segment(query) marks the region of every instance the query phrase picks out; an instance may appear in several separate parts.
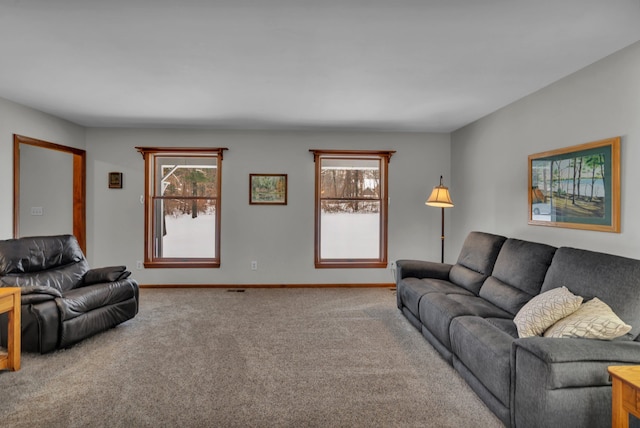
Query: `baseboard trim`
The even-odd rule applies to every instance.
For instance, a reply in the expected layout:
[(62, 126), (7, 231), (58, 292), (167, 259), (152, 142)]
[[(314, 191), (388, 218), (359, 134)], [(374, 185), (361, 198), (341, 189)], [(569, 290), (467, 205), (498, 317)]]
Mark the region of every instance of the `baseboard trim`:
[(395, 288), (395, 283), (344, 283), (342, 284), (139, 284), (140, 288), (211, 288), (237, 289), (258, 288)]

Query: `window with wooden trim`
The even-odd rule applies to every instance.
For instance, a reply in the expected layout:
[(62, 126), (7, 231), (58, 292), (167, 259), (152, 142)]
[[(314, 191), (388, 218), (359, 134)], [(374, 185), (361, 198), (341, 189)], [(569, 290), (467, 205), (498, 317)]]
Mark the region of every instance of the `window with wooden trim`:
[(315, 268), (387, 268), (388, 164), (394, 151), (310, 150), (314, 154), (315, 168)]
[(220, 240), (221, 170), (224, 148), (190, 148), (136, 147), (145, 160), (145, 259), (144, 264), (145, 268), (165, 268), (220, 267)]

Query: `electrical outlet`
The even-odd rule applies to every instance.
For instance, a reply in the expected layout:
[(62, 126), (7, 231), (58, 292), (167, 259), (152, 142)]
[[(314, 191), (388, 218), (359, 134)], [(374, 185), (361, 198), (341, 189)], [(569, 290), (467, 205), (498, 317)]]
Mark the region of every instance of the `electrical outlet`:
[(136, 269), (138, 270), (142, 270), (143, 268), (143, 262), (139, 260), (137, 261), (136, 262)]
[(251, 270), (257, 270), (258, 268), (258, 266), (257, 261), (251, 261)]
[(389, 262), (388, 265), (388, 269), (392, 270), (395, 269), (396, 265), (395, 267), (395, 262)]

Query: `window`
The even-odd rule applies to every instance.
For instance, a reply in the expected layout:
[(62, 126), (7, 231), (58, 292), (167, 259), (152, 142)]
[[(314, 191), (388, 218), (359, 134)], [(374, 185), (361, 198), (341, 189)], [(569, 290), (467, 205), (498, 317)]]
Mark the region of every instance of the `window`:
[(145, 160), (145, 268), (220, 267), (220, 211), (221, 167), (224, 148), (176, 148), (136, 147)]
[(388, 206), (387, 185), (387, 170), (389, 159), (395, 151), (344, 151), (310, 150), (314, 153), (315, 167), (315, 268), (387, 268), (387, 210)]

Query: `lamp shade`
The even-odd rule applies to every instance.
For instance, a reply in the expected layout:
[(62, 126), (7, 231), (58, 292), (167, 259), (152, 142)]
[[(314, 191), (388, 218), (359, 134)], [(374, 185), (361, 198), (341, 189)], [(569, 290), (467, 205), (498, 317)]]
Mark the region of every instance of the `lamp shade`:
[(440, 178), (440, 185), (435, 186), (431, 194), (425, 203), (426, 205), (445, 208), (453, 207), (454, 205), (451, 199), (448, 188), (442, 184), (442, 175)]

